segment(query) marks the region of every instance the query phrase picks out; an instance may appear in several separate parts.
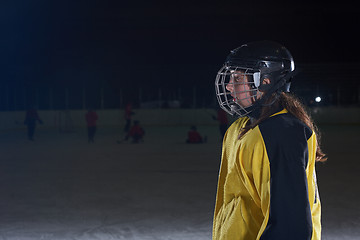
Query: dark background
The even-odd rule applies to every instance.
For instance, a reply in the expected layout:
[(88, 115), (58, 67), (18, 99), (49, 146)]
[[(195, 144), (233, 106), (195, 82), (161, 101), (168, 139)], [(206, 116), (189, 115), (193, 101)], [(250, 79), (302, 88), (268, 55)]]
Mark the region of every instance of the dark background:
[[(359, 72), (359, 34), (357, 34), (359, 9), (356, 5), (344, 2), (308, 3), (301, 1), (276, 2), (270, 1), (72, 1), (47, 1), (43, 0), (31, 1), (2, 1), (0, 8), (1, 36), (1, 50), (0, 59), (1, 69), (0, 110), (24, 110), (30, 105), (36, 105), (39, 109), (120, 108), (129, 100), (139, 107), (141, 102), (160, 100), (179, 100), (182, 107), (207, 107), (215, 105), (213, 82), (216, 74), (230, 50), (246, 42), (264, 39), (278, 41), (289, 49), (301, 71), (293, 85), (293, 90), (308, 103), (317, 95), (323, 96), (323, 105), (355, 105), (360, 103)], [(195, 95), (197, 106), (193, 106)]]
[[(317, 168), (323, 213), (323, 239), (353, 239), (359, 236), (359, 198), (358, 187), (359, 179), (358, 108), (342, 109), (346, 107), (360, 106), (359, 67), (359, 9), (356, 2), (350, 4), (344, 1), (320, 3), (300, 1), (275, 2), (271, 1), (134, 1), (1, 0), (0, 5), (0, 105), (2, 130), (0, 136), (0, 191), (1, 225), (0, 234), (3, 238), (54, 239), (144, 238), (149, 239), (208, 239), (210, 235), (221, 149), (216, 121), (210, 126), (198, 125), (198, 131), (208, 137), (207, 144), (193, 145), (184, 144), (188, 129), (186, 122), (192, 111), (187, 111), (186, 117), (176, 116), (176, 121), (185, 125), (145, 126), (145, 141), (141, 144), (116, 144), (123, 136), (122, 111), (99, 112), (100, 123), (94, 144), (88, 144), (83, 111), (58, 111), (40, 114), (45, 123), (36, 130), (35, 141), (28, 141), (22, 121), (25, 114), (20, 112), (33, 105), (42, 110), (83, 109), (88, 107), (110, 109), (123, 108), (127, 101), (134, 101), (134, 107), (142, 107), (142, 102), (179, 100), (182, 107), (215, 107), (214, 82), (216, 74), (230, 50), (246, 42), (265, 39), (278, 41), (290, 50), (300, 71), (292, 85), (292, 90), (309, 105), (314, 105), (313, 100), (318, 95), (324, 99), (319, 105), (340, 107), (316, 112), (311, 110), (322, 133), (322, 146), (329, 159), (325, 164), (318, 164)], [(149, 111), (148, 115), (136, 110), (135, 118), (143, 123), (148, 121), (140, 116), (154, 115), (154, 120), (173, 111)], [(171, 124), (174, 114), (160, 120), (161, 124)], [(119, 121), (117, 126), (106, 125), (107, 120)], [(212, 113), (207, 108), (195, 112)]]

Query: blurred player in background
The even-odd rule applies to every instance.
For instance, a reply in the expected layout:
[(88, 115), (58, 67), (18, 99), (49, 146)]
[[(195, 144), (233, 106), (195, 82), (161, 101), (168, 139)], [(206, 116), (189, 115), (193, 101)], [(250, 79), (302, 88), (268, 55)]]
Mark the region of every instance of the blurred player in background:
[(42, 120), (40, 119), (37, 111), (35, 107), (32, 107), (27, 110), (24, 122), (25, 125), (27, 125), (27, 132), (28, 140), (33, 141), (34, 141), (34, 136), (36, 127), (36, 123), (39, 122), (41, 124), (43, 124)]
[(219, 128), (221, 136), (221, 141), (222, 141), (225, 134), (227, 130), (229, 122), (228, 124), (228, 121), (227, 114), (223, 109), (219, 108), (217, 112), (217, 116), (213, 116), (213, 119), (218, 121), (219, 123)]
[(87, 125), (88, 137), (88, 142), (93, 144), (96, 131), (96, 121), (98, 120), (98, 116), (96, 112), (94, 110), (90, 109), (89, 109), (85, 116), (86, 121)]
[(321, 240), (321, 205), (316, 181), (315, 162), (327, 160), (320, 147), (316, 128), (300, 102), (294, 96), (289, 93), (290, 83), (295, 71), (295, 64), (289, 51), (280, 44), (269, 41), (261, 41), (246, 44), (232, 51), (219, 71), (216, 78), (216, 93), (220, 107), (232, 115), (240, 116), (229, 128), (224, 138), (213, 226), (213, 240), (232, 240), (236, 239), (247, 240)]
[(133, 125), (126, 136), (125, 137), (125, 141), (126, 141), (130, 138), (132, 139), (132, 143), (136, 143), (143, 142), (143, 138), (145, 134), (145, 133), (144, 129), (140, 126), (139, 121), (137, 121), (135, 120)]
[(132, 105), (130, 102), (126, 104), (125, 108), (124, 117), (126, 122), (124, 128), (124, 132), (127, 133), (129, 132), (131, 124), (131, 121), (132, 115), (136, 114), (132, 111)]
[(188, 132), (188, 137), (186, 141), (186, 142), (191, 144), (198, 143), (202, 143), (206, 142), (207, 139), (206, 136), (203, 138), (202, 137), (198, 131), (197, 130), (196, 126), (192, 126), (190, 130)]

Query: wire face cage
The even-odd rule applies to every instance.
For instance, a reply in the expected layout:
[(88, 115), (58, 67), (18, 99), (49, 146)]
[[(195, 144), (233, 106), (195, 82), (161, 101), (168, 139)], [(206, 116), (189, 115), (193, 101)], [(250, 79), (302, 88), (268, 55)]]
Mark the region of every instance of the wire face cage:
[(218, 71), (215, 82), (215, 89), (217, 97), (220, 107), (228, 113), (232, 115), (236, 114), (242, 117), (248, 115), (252, 111), (251, 107), (256, 100), (259, 94), (260, 79), (261, 73), (259, 70), (255, 70), (251, 68), (247, 68), (235, 66), (227, 66), (225, 65)]

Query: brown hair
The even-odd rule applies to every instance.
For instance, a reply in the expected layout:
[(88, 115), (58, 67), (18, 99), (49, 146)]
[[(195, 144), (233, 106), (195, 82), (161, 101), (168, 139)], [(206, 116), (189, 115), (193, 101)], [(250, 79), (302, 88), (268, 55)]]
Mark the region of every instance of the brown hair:
[[(324, 162), (328, 159), (321, 149), (320, 144), (320, 134), (316, 126), (307, 112), (305, 108), (298, 98), (291, 94), (282, 92), (279, 96), (275, 93), (264, 103), (270, 105), (264, 106), (261, 110), (260, 117), (253, 121), (249, 121), (246, 125), (241, 131), (240, 136), (239, 134), (239, 139), (243, 137), (250, 129), (252, 129), (269, 117), (280, 107), (287, 109), (289, 113), (293, 115), (308, 126), (311, 129), (315, 132), (317, 141), (316, 157), (316, 161)], [(274, 102), (273, 104), (268, 104)]]

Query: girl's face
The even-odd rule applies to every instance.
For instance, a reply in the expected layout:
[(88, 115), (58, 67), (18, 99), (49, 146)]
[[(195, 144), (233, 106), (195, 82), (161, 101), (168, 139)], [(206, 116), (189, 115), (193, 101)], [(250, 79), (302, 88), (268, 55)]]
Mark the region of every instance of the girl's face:
[(238, 103), (241, 106), (245, 108), (251, 106), (253, 103), (254, 92), (249, 85), (248, 80), (248, 76), (243, 73), (244, 72), (238, 71), (236, 72), (235, 72), (231, 75), (229, 83), (226, 85), (226, 89), (230, 92), (234, 102)]

